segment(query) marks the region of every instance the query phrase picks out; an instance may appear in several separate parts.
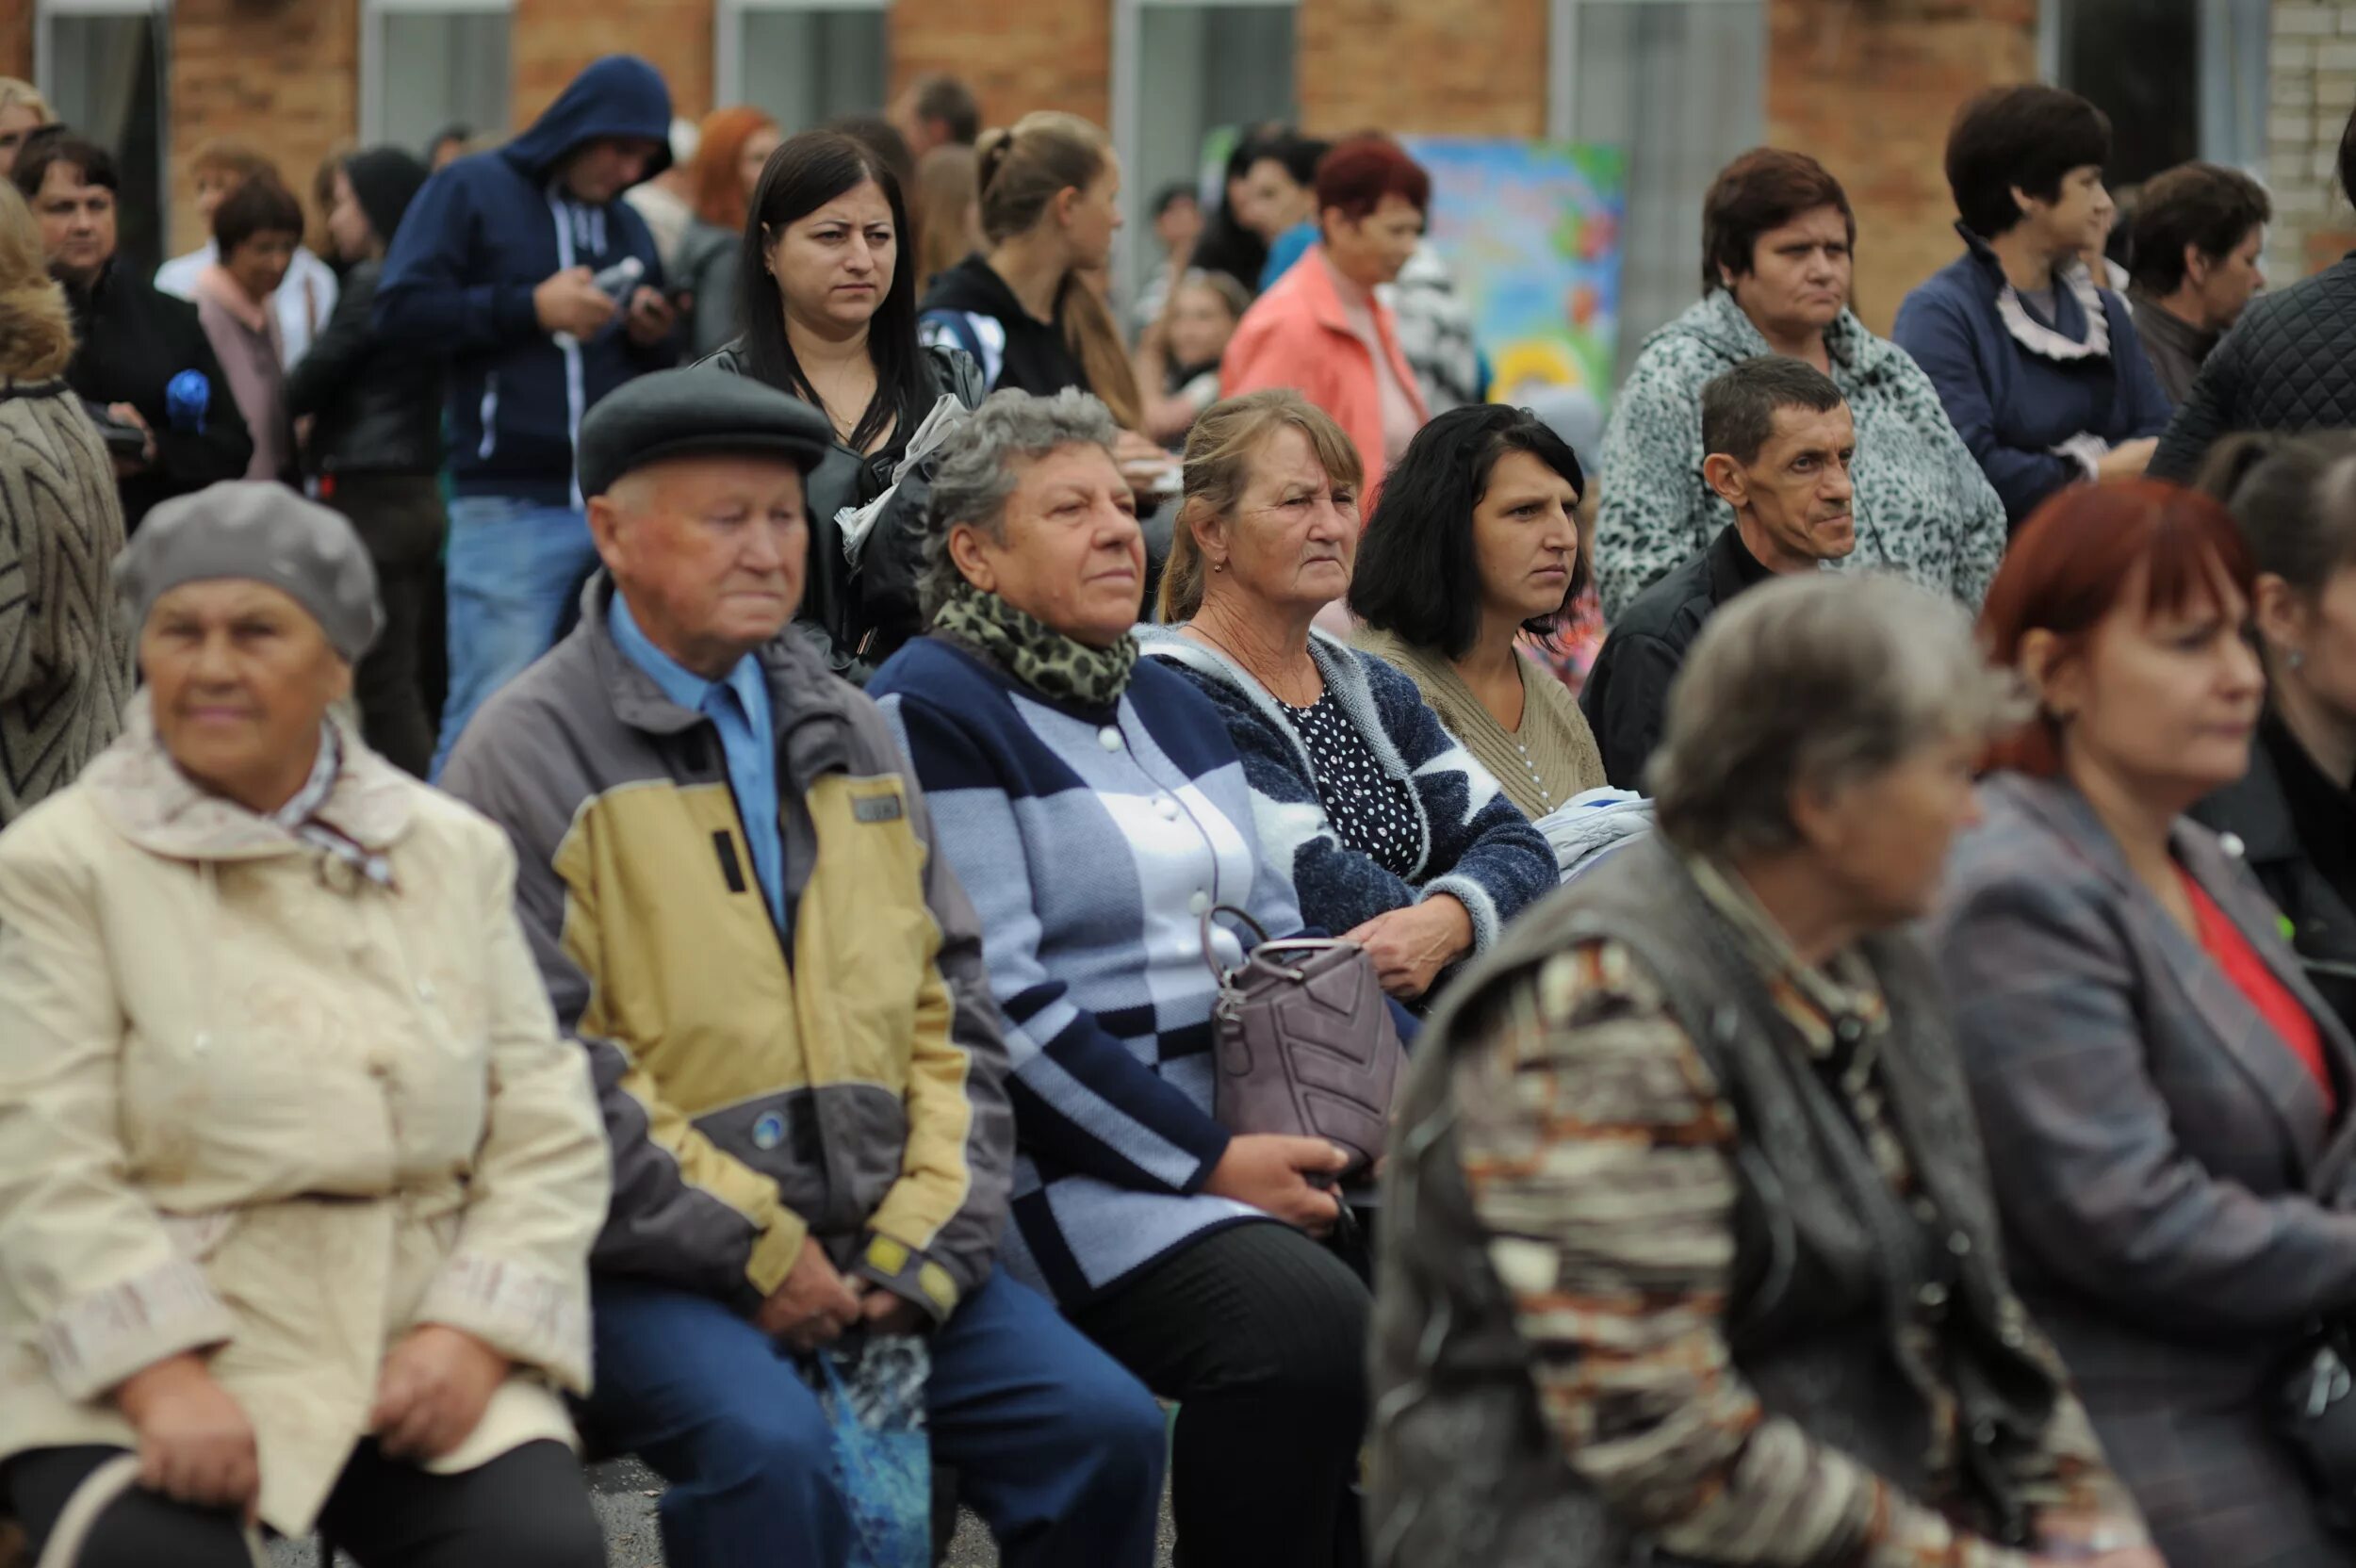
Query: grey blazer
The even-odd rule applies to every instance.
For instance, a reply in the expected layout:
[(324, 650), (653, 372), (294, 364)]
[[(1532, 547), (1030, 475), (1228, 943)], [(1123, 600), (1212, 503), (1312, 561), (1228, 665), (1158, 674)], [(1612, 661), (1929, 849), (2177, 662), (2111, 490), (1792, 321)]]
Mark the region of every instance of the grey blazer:
[(2174, 854), (2317, 1022), (2343, 1112), (2335, 1119), (2310, 1071), (2214, 962), (2131, 874), (2121, 851), (2083, 797), (2066, 784), (2003, 775), (1982, 788), (1987, 820), (1958, 844), (1932, 939), (1956, 1004), (1957, 1036), (1979, 1113), (2020, 1290), (2070, 1364), (2115, 1466), (2135, 1494), (2169, 1563), (2203, 1568), (2338, 1568), (2356, 1561), (2356, 1543), (2330, 1535), (2266, 1408), (2278, 1374), (2313, 1317), (2356, 1309), (2356, 1215), (2348, 1171), (2356, 1147), (2356, 1045), (2309, 985), (2255, 879), (2201, 826), (2179, 823)]

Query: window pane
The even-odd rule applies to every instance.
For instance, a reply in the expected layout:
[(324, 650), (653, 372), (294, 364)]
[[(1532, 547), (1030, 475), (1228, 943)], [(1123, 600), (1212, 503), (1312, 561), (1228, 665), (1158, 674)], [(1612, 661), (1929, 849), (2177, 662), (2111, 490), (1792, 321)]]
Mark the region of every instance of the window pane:
[(1763, 139), (1764, 7), (1757, 0), (1695, 0), (1692, 3), (1586, 4), (1575, 6), (1576, 67), (1571, 108), (1574, 140), (1623, 148), (1627, 162), (1627, 218), (1623, 234), (1622, 301), (1617, 374), (1625, 377), (1646, 335), (1689, 307), (1700, 294), (1701, 205), (1710, 185), (1723, 165)]
[(164, 41), (159, 21), (152, 15), (54, 15), (46, 19), (51, 50), (43, 90), (60, 119), (111, 150), (119, 163), (118, 248), (125, 255), (151, 263), (160, 259), (163, 188), (160, 150)]
[(2201, 103), (2199, 8), (2194, 0), (2074, 0), (2063, 9), (2061, 83), (2093, 102), (2110, 117), (2114, 153), (2106, 171), (2114, 187), (2135, 185), (2162, 171), (2200, 155), (2200, 116), (2186, 113), (2185, 106)]
[(1138, 138), (1135, 165), (1123, 177), (1140, 204), (1168, 183), (1195, 180), (1201, 172), (1206, 139), (1213, 132), (1273, 121), (1290, 122), (1298, 117), (1295, 86), (1295, 8), (1291, 4), (1149, 7), (1139, 8)]
[(745, 12), (740, 42), (742, 78), (745, 101), (769, 112), (789, 134), (816, 127), (843, 116), (876, 114), (885, 104), (887, 61), (886, 13), (879, 9), (761, 10)]
[(511, 17), (504, 12), (429, 12), (393, 11), (378, 15), (382, 40), (380, 123), (383, 139), (423, 155), (431, 139), (449, 125), (464, 125), (476, 136), (502, 137), (509, 128)]

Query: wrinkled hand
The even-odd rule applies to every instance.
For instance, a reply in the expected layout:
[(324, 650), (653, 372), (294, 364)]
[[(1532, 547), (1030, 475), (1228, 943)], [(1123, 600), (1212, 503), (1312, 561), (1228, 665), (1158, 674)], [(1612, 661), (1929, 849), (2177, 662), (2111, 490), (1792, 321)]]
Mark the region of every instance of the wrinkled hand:
[(1319, 1186), (1307, 1180), (1312, 1173), (1335, 1178), (1351, 1163), (1348, 1152), (1325, 1139), (1270, 1135), (1235, 1135), (1202, 1190), (1251, 1205), (1313, 1235), (1323, 1236), (1338, 1222), (1340, 1198), (1330, 1186)]
[(601, 332), (616, 314), (615, 302), (596, 285), (591, 270), (583, 265), (555, 273), (535, 286), (532, 297), (535, 314), (541, 327), (550, 333), (564, 333), (584, 341)]
[(114, 1402), (138, 1432), (140, 1485), (188, 1506), (242, 1512), (249, 1523), (254, 1519), (261, 1487), (254, 1427), (237, 1400), (211, 1376), (203, 1360), (192, 1354), (180, 1354), (153, 1364), (126, 1379), (114, 1392)]
[(862, 1303), (814, 1240), (808, 1236), (789, 1273), (755, 1314), (755, 1325), (767, 1334), (805, 1352), (832, 1342), (862, 1319)]
[(641, 285), (630, 298), (625, 327), (631, 341), (642, 347), (654, 347), (670, 335), (677, 323), (679, 314), (660, 290)]
[(2155, 452), (2158, 443), (2157, 437), (2146, 437), (2113, 447), (2096, 463), (2097, 478), (2103, 481), (2143, 477)]
[(1441, 970), (1465, 954), (1473, 944), (1471, 917), (1463, 903), (1451, 895), (1443, 894), (1380, 915), (1347, 934), (1347, 939), (1365, 946), (1374, 963), (1380, 983), (1387, 993), (1405, 1000), (1424, 995)]
[(921, 1332), (926, 1316), (915, 1303), (880, 1285), (862, 1282), (860, 1301), (862, 1317), (871, 1331), (879, 1334), (910, 1335)]
[(135, 406), (126, 402), (108, 405), (106, 412), (115, 418), (135, 426), (146, 434), (143, 451), (138, 458), (116, 456), (113, 461), (119, 478), (133, 477), (152, 466), (157, 456), (155, 440), (152, 430)]
[(369, 1425), (386, 1457), (416, 1462), (434, 1460), (453, 1450), (474, 1431), (489, 1401), (512, 1370), (509, 1360), (475, 1336), (446, 1325), (427, 1324), (413, 1330), (394, 1347), (383, 1368)]

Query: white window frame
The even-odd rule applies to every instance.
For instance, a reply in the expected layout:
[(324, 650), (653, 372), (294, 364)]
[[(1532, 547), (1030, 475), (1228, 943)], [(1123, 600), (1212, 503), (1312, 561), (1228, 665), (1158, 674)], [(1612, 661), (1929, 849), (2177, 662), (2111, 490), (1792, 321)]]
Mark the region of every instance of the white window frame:
[(885, 13), (887, 46), (889, 50), (891, 0), (718, 0), (714, 17), (713, 61), (714, 105), (726, 106), (745, 103), (741, 42), (744, 19), (754, 14), (856, 11)]
[(1124, 172), (1121, 200), (1124, 222), (1116, 243), (1114, 274), (1121, 298), (1133, 298), (1143, 281), (1140, 248), (1149, 231), (1143, 206), (1152, 197), (1131, 174), (1137, 166), (1142, 129), (1142, 11), (1158, 8), (1190, 9), (1261, 8), (1270, 5), (1287, 5), (1297, 11), (1302, 0), (1113, 0), (1110, 74), (1111, 137)]
[[(385, 111), (384, 21), (396, 14), (466, 15), (513, 15), (515, 0), (360, 0), (358, 22), (359, 104), (357, 117), (360, 141), (365, 147), (384, 142)], [(505, 135), (506, 125), (474, 127), (478, 134)]]

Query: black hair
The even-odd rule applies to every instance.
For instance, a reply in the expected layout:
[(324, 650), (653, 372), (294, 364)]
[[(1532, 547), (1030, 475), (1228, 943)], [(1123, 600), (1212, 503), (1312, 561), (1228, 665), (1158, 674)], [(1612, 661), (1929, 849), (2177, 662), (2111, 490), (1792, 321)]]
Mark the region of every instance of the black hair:
[(2167, 171), (2145, 184), (2138, 192), (2132, 219), (2132, 275), (2136, 285), (2157, 297), (2173, 293), (2186, 276), (2185, 248), (2190, 245), (2213, 261), (2226, 256), (2272, 217), (2271, 204), (2264, 188), (2245, 172), (2212, 163), (2193, 162)]
[[(1349, 595), (1350, 609), (1368, 624), (1419, 648), (1433, 648), (1451, 661), (1469, 652), (1479, 632), (1482, 597), (1472, 522), (1499, 458), (1511, 451), (1530, 451), (1583, 496), (1586, 482), (1577, 455), (1561, 435), (1527, 409), (1476, 403), (1443, 413), (1423, 426), (1386, 478), (1363, 536)], [(1581, 550), (1573, 564), (1564, 604), (1585, 588), (1591, 564)], [(1545, 637), (1561, 615), (1561, 609), (1525, 623), (1525, 629)]]
[(220, 256), (225, 261), (240, 245), (265, 233), (288, 233), (300, 238), (304, 229), (304, 217), (299, 201), (275, 177), (251, 176), (223, 198), (214, 215), (213, 231)]
[(786, 139), (768, 159), (753, 196), (740, 252), (739, 310), (742, 353), (754, 377), (828, 413), (804, 373), (786, 336), (781, 287), (766, 263), (771, 241), (789, 225), (869, 180), (882, 190), (892, 214), (897, 246), (892, 275), (868, 328), (867, 350), (876, 376), (876, 391), (847, 439), (852, 448), (862, 450), (890, 424), (903, 441), (929, 412), (929, 387), (918, 341), (914, 273), (917, 262), (900, 183), (881, 157), (861, 141), (840, 132), (811, 130)]
[(1181, 200), (1193, 201), (1200, 206), (1200, 198), (1195, 185), (1188, 181), (1176, 181), (1164, 186), (1154, 196), (1150, 209), (1152, 218), (1157, 220)]
[(2279, 576), (2302, 596), (2319, 594), (2337, 571), (2356, 563), (2356, 432), (2318, 432), (2294, 436), (2265, 433), (2241, 433), (2224, 437), (2209, 451), (2193, 487), (2226, 502), (2258, 573)]
[(1228, 198), (1228, 187), (1244, 176), (1265, 154), (1263, 149), (1286, 133), (1280, 127), (1273, 130), (1254, 129), (1239, 139), (1226, 159), (1216, 204), (1206, 213), (1203, 232), (1196, 245), (1191, 264), (1197, 269), (1225, 273), (1239, 282), (1248, 292), (1255, 293), (1269, 253), (1267, 241), (1236, 220)]
[(919, 84), (914, 102), (915, 116), (922, 121), (938, 121), (945, 126), (953, 143), (971, 146), (977, 140), (981, 125), (981, 112), (977, 99), (969, 85), (952, 75), (935, 75)]
[(903, 191), (914, 186), (917, 162), (905, 137), (890, 121), (875, 115), (841, 116), (823, 128), (845, 136), (865, 147), (892, 174)]
[(425, 150), (428, 158), (444, 144), (454, 141), (463, 145), (472, 140), (474, 133), (470, 127), (463, 123), (451, 123), (444, 127), (432, 138)]
[(1798, 408), (1824, 414), (1844, 404), (1843, 393), (1828, 376), (1803, 361), (1784, 356), (1763, 355), (1742, 361), (1707, 383), (1701, 392), (1701, 427), (1704, 456), (1725, 454), (1744, 465), (1754, 462), (1774, 433), (1774, 416), (1778, 409)]
[(2352, 111), (2343, 133), (2337, 155), (2337, 173), (2344, 194), (2356, 201), (2356, 111)]
[(42, 137), (28, 137), (21, 147), (11, 176), (20, 193), (30, 203), (38, 196), (50, 167), (61, 164), (79, 171), (82, 183), (119, 192), (119, 175), (113, 155), (103, 145), (67, 133)]
[(1251, 162), (1244, 165), (1245, 173), (1259, 161), (1275, 160), (1296, 183), (1306, 188), (1316, 188), (1318, 165), (1332, 149), (1333, 143), (1289, 131), (1260, 142)]
[(1972, 99), (1959, 112), (1951, 130), (1945, 155), (1945, 173), (1964, 227), (1986, 239), (2015, 228), (2024, 215), (2012, 190), (2044, 201), (2058, 201), (2063, 179), (2073, 170), (2108, 163), (2112, 143), (2110, 122), (2101, 109), (2076, 93), (2035, 83), (1994, 89)]

